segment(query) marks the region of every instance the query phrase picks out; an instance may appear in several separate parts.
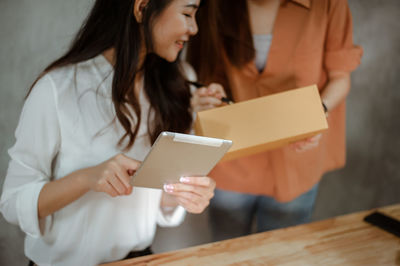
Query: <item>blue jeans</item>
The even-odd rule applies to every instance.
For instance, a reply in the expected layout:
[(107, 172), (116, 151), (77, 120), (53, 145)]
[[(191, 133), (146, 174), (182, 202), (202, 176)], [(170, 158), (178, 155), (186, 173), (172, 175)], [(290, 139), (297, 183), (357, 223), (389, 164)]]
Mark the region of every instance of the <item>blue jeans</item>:
[(300, 224), (310, 222), (315, 201), (319, 185), (315, 185), (311, 190), (301, 195), (292, 201), (283, 203), (277, 201), (271, 197), (239, 193), (221, 190), (216, 189), (215, 194), (210, 203), (210, 209), (209, 214), (211, 229), (214, 241), (218, 241), (250, 234), (254, 220), (256, 218), (257, 232), (261, 232)]

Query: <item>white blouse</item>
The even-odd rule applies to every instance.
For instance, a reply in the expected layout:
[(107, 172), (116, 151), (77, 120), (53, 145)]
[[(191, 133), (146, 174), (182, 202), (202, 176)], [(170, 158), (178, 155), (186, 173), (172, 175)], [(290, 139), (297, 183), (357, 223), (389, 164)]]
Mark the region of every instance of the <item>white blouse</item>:
[[(124, 132), (122, 127), (118, 122), (112, 123), (115, 115), (111, 98), (111, 86), (113, 75), (113, 68), (103, 56), (99, 56), (76, 65), (57, 69), (47, 74), (38, 81), (25, 103), (15, 135), (17, 143), (8, 151), (11, 158), (0, 202), (0, 209), (6, 220), (17, 225), (26, 233), (25, 244), (25, 255), (39, 265), (94, 265), (124, 258), (130, 251), (144, 249), (152, 243), (157, 224), (161, 226), (177, 226), (183, 221), (185, 212), (180, 206), (168, 215), (160, 209), (161, 190), (135, 187), (131, 195), (113, 198), (104, 193), (90, 191), (77, 200), (44, 219), (39, 220), (37, 212), (38, 196), (45, 183), (61, 178), (76, 170), (96, 165), (122, 152), (116, 145)], [(149, 102), (141, 89), (140, 100), (142, 114), (139, 132), (133, 147), (125, 154), (134, 159), (142, 161), (150, 149), (151, 145), (147, 133), (147, 116), (149, 109)]]

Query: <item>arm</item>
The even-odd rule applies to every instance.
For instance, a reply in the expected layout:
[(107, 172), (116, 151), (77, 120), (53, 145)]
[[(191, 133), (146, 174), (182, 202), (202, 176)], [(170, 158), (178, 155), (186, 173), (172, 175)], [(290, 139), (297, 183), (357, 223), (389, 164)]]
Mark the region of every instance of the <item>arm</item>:
[(353, 44), (353, 31), (351, 13), (346, 0), (330, 0), (329, 19), (326, 36), (325, 45), (324, 67), (327, 69), (328, 78), (328, 82), (323, 91), (321, 96), (329, 111), (335, 109), (335, 107), (345, 99), (350, 89), (350, 73), (357, 68), (360, 63), (362, 52), (362, 48)]
[(343, 71), (329, 71), (328, 76), (329, 80), (324, 90), (322, 91), (321, 98), (328, 110), (328, 112), (332, 110), (342, 102), (344, 101), (348, 94), (350, 89), (350, 73)]
[[(356, 69), (360, 62), (362, 52), (362, 48), (354, 45), (352, 36), (353, 32), (351, 15), (347, 0), (330, 0), (329, 19), (325, 43), (324, 67), (328, 72), (328, 82), (322, 92), (321, 97), (329, 112), (335, 109), (339, 104), (345, 100), (350, 88), (350, 72)], [(299, 151), (303, 151), (318, 146), (321, 134), (316, 136), (292, 145)]]
[[(329, 80), (321, 95), (321, 99), (328, 109), (328, 113), (326, 115), (331, 111), (335, 109), (338, 105), (344, 101), (348, 94), (350, 89), (350, 73), (343, 71), (329, 71), (328, 76)], [(300, 152), (305, 151), (317, 147), (322, 136), (322, 132), (320, 134), (292, 144), (291, 145), (296, 151)]]
[(53, 213), (71, 203), (79, 198), (89, 191), (89, 189), (84, 183), (84, 177), (77, 172), (75, 172), (63, 178), (45, 184), (40, 192), (38, 202), (38, 218), (41, 219)]
[[(46, 74), (36, 84), (26, 101), (22, 110), (19, 123), (15, 134), (16, 142), (9, 152), (11, 159), (3, 187), (0, 203), (0, 209), (4, 217), (8, 222), (19, 225), (24, 232), (35, 237), (41, 234), (39, 220), (60, 209), (77, 199), (90, 190), (103, 191), (113, 196), (130, 193), (131, 189), (124, 181), (140, 163), (131, 159), (119, 158), (125, 156), (119, 155), (97, 166), (79, 170), (58, 180), (53, 180), (52, 164), (57, 157), (62, 142), (61, 131), (58, 117), (56, 89), (50, 77)], [(128, 174), (124, 172), (120, 169), (129, 169)]]
[(19, 225), (22, 231), (29, 235), (36, 237), (41, 234), (38, 216), (38, 200), (40, 192), (45, 184), (51, 181), (52, 175), (52, 164), (57, 156), (61, 145), (61, 133), (57, 111), (57, 104), (55, 88), (52, 80), (47, 74), (37, 81), (34, 87), (25, 102), (23, 107), (15, 134), (16, 141), (13, 147), (9, 150), (10, 160), (4, 184), (0, 202), (0, 209), (4, 217), (8, 222)]
[(128, 173), (132, 173), (139, 167), (140, 163), (122, 154), (119, 154), (104, 162), (96, 166), (79, 170), (72, 173), (62, 178), (45, 184), (40, 192), (38, 202), (38, 217), (41, 219), (53, 213), (78, 199), (90, 190), (98, 192), (104, 192), (113, 197), (124, 195), (129, 195), (132, 191), (132, 187), (129, 183), (130, 178)]

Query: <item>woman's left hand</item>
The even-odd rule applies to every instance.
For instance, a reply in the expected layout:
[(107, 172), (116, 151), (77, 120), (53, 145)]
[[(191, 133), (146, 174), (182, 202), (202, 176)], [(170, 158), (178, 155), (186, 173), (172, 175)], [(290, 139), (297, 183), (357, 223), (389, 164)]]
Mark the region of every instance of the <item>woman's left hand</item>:
[(296, 150), (294, 151), (301, 152), (306, 151), (317, 147), (319, 144), (322, 135), (321, 133), (314, 136), (301, 141), (296, 142), (289, 145)]
[(191, 100), (191, 105), (193, 112), (197, 112), (214, 108), (223, 105), (223, 103), (221, 100), (222, 97), (226, 97), (226, 94), (222, 85), (216, 83), (212, 83), (206, 87), (199, 88), (194, 91)]
[(164, 201), (169, 201), (172, 199), (178, 204), (185, 208), (188, 212), (197, 214), (203, 212), (208, 205), (209, 205), (210, 199), (214, 196), (214, 192), (216, 184), (214, 180), (208, 177), (183, 177), (180, 179), (180, 183), (168, 184), (164, 185), (164, 193), (167, 194), (163, 198), (162, 206), (171, 206), (171, 202), (168, 203)]

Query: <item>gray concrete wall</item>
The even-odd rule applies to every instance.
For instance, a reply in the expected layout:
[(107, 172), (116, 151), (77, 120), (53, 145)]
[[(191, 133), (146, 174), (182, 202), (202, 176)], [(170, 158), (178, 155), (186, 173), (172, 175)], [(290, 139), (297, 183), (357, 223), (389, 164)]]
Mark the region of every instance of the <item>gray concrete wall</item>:
[[(348, 162), (345, 169), (325, 175), (321, 184), (314, 216), (316, 220), (400, 202), (400, 62), (400, 0), (349, 0), (353, 16), (355, 32), (354, 36), (355, 42), (362, 45), (365, 51), (361, 67), (352, 74), (352, 89), (348, 101), (347, 139), (348, 143)], [(0, 33), (1, 38), (0, 63), (0, 185), (3, 182), (8, 162), (7, 149), (11, 147), (14, 141), (13, 135), (27, 89), (38, 74), (49, 62), (57, 57), (67, 48), (70, 41), (86, 14), (93, 0), (33, 0), (0, 0)], [(207, 225), (207, 212), (201, 215), (189, 215), (183, 225), (177, 228), (158, 230), (153, 249), (159, 252), (207, 242), (211, 239)], [(23, 235), (17, 227), (10, 225), (0, 216), (0, 265), (26, 265), (27, 261), (23, 252)]]
[[(7, 151), (14, 143), (14, 132), (18, 121), (24, 98), (28, 89), (39, 73), (53, 60), (60, 56), (62, 52), (66, 50), (71, 40), (87, 14), (93, 0), (34, 0), (19, 0), (15, 1), (9, 0), (0, 0), (0, 34), (1, 38), (0, 59), (0, 182), (2, 186), (9, 161)], [(23, 246), (24, 235), (17, 226), (9, 225), (0, 214), (0, 265), (27, 265), (27, 260), (24, 255)]]

